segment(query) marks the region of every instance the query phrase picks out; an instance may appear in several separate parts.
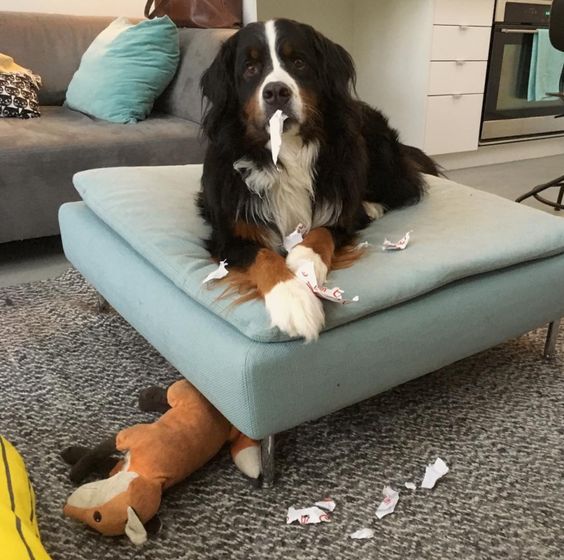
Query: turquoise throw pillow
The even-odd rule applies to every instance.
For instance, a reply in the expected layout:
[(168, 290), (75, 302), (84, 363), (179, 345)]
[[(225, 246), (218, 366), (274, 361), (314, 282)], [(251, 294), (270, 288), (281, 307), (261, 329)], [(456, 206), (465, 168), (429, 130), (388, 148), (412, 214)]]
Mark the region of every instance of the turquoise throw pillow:
[(119, 123), (130, 123), (145, 119), (149, 114), (157, 97), (163, 92), (174, 76), (179, 60), (179, 45), (178, 30), (173, 22), (167, 16), (146, 21), (134, 25), (125, 18), (118, 18), (96, 37), (81, 59), (80, 67), (75, 73), (67, 90), (66, 105), (70, 108), (104, 120)]

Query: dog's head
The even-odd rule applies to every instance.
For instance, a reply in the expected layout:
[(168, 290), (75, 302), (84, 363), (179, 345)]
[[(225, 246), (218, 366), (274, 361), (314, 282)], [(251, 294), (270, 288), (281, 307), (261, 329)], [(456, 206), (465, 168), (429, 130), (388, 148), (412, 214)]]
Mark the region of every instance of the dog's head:
[(331, 102), (337, 107), (348, 102), (355, 82), (355, 69), (350, 55), (341, 47), (314, 30), (311, 26), (283, 18), (262, 23), (254, 23), (246, 26), (226, 41), (209, 69), (204, 73), (201, 83), (203, 94), (211, 103), (204, 119), (204, 131), (213, 141), (229, 118), (239, 118), (249, 137), (259, 139), (264, 136), (270, 117), (279, 109), (288, 116), (285, 126), (297, 125), (301, 130), (318, 122), (321, 109)]

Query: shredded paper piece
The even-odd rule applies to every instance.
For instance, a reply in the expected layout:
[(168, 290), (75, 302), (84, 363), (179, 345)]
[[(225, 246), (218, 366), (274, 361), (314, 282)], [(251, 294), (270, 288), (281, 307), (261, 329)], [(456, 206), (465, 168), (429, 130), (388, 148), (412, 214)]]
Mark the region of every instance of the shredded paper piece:
[(298, 269), (296, 275), (303, 282), (319, 297), (336, 303), (345, 304), (359, 301), (359, 297), (356, 296), (350, 300), (348, 300), (343, 297), (344, 292), (342, 289), (335, 287), (336, 288), (319, 287), (314, 268), (314, 265), (312, 261), (305, 261)]
[(449, 472), (449, 468), (446, 464), (441, 458), (437, 458), (433, 464), (427, 465), (425, 473), (423, 482), (421, 484), (421, 488), (431, 489), (434, 487), (437, 481)]
[(297, 245), (303, 241), (303, 236), (306, 232), (306, 227), (300, 223), (294, 231), (284, 238), (283, 246), (288, 253)]
[(384, 501), (381, 502), (376, 511), (376, 516), (380, 519), (389, 514), (393, 513), (396, 506), (399, 500), (399, 493), (388, 486), (383, 488)]
[(381, 248), (385, 251), (397, 251), (404, 250), (407, 246), (409, 242), (412, 231), (408, 231), (399, 241), (395, 242), (390, 241), (386, 238)]
[(416, 490), (416, 484), (412, 482), (405, 482), (404, 487), (410, 490)]
[(357, 244), (356, 249), (358, 250), (366, 248), (370, 246), (370, 243), (366, 241), (364, 241)]
[(333, 512), (336, 507), (336, 504), (334, 500), (328, 497), (324, 499), (315, 503), (314, 505), (326, 510)]
[(293, 507), (288, 507), (287, 520), (287, 524), (290, 524), (298, 520), (301, 525), (314, 524), (325, 522), (330, 522), (330, 514), (317, 506), (307, 508), (297, 509)]
[(282, 142), (283, 123), (288, 117), (279, 108), (269, 120), (270, 138), (270, 143), (273, 162), (276, 166)]
[(373, 538), (375, 533), (374, 530), (367, 528), (363, 528), (359, 530), (358, 530), (350, 535), (350, 538), (355, 539), (368, 539)]
[(228, 264), (226, 260), (222, 260), (219, 264), (217, 269), (213, 271), (203, 280), (202, 284), (208, 283), (213, 280), (224, 278), (229, 272), (227, 269)]

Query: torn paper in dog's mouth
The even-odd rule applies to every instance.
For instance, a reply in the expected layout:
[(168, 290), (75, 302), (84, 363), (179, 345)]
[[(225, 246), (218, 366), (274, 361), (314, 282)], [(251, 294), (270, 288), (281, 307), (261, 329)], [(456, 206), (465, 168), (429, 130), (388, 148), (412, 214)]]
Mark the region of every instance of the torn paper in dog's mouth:
[(269, 120), (270, 146), (273, 162), (276, 166), (282, 143), (282, 135), (284, 126), (284, 122), (288, 117), (279, 108)]

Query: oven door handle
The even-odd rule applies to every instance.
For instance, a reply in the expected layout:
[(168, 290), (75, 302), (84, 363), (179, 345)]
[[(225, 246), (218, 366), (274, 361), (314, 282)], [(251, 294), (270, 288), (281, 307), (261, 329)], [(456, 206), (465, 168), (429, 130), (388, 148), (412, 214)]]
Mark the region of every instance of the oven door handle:
[(514, 29), (501, 29), (501, 32), (504, 33), (525, 34), (537, 34), (538, 30), (515, 29)]

